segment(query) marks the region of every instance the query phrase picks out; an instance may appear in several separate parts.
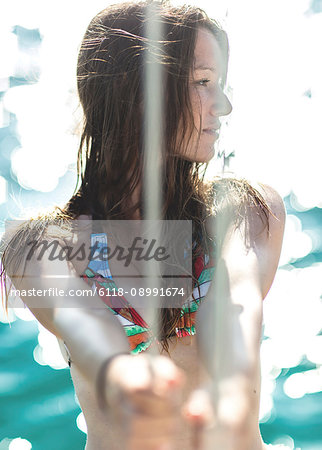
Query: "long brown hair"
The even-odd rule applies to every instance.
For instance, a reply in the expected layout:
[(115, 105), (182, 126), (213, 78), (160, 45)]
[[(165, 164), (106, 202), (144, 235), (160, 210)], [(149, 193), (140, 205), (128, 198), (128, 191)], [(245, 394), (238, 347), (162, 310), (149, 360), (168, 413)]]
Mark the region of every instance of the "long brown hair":
[[(142, 191), (136, 204), (131, 203), (132, 195), (142, 179), (143, 165), (143, 143), (144, 71), (146, 44), (145, 27), (146, 8), (149, 2), (126, 2), (108, 7), (95, 16), (88, 26), (80, 48), (77, 67), (77, 82), (79, 98), (84, 114), (84, 120), (78, 155), (78, 184), (74, 195), (62, 210), (57, 210), (42, 221), (44, 228), (54, 221), (75, 219), (82, 214), (88, 214), (94, 219), (131, 219), (137, 211), (143, 216)], [(200, 8), (189, 6), (174, 7), (167, 2), (158, 2), (158, 13), (164, 27), (164, 34), (161, 45), (161, 61), (164, 66), (166, 94), (164, 117), (165, 125), (164, 146), (165, 150), (162, 219), (191, 220), (193, 225), (193, 240), (199, 253), (208, 251), (210, 242), (205, 225), (206, 218), (213, 213), (212, 207), (215, 194), (213, 187), (205, 184), (201, 170), (201, 164), (189, 161), (174, 155), (185, 151), (184, 146), (188, 144), (195, 127), (189, 93), (189, 80), (193, 63), (197, 32), (200, 27), (206, 28), (213, 33), (221, 49), (224, 62), (228, 64), (228, 39), (223, 29)], [(180, 309), (162, 309), (161, 324), (161, 335), (166, 349), (168, 340), (173, 333), (180, 315)], [(247, 193), (244, 200), (250, 196), (265, 210), (265, 203), (257, 192), (250, 189), (247, 183), (235, 183), (236, 191)], [(184, 136), (178, 136), (178, 129), (185, 130)], [(7, 258), (4, 254), (4, 267)], [(195, 252), (194, 259), (199, 255)]]
[[(142, 106), (144, 102), (144, 68), (147, 39), (145, 35), (145, 23), (147, 2), (130, 2), (110, 6), (93, 18), (87, 29), (79, 53), (77, 71), (78, 92), (84, 113), (84, 125), (79, 152), (79, 190), (69, 203), (67, 209), (71, 214), (88, 213), (95, 219), (131, 219), (138, 209), (142, 218), (142, 192), (136, 204), (130, 204), (131, 196), (142, 179), (143, 155), (143, 127)], [(200, 9), (192, 6), (174, 7), (167, 3), (159, 3), (158, 20), (162, 20), (164, 32), (160, 56), (166, 76), (166, 96), (164, 116), (166, 131), (164, 137), (165, 160), (162, 219), (193, 220), (193, 240), (204, 247), (208, 244), (203, 227), (207, 209), (206, 192), (199, 173), (201, 165), (174, 156), (183, 145), (189, 143), (194, 127), (189, 91), (189, 81), (192, 69), (197, 32), (199, 27), (205, 27), (214, 34), (222, 50), (224, 62), (228, 62), (228, 43), (226, 33)], [(161, 334), (166, 346), (167, 338), (173, 333), (180, 315), (180, 310), (168, 308), (161, 310)], [(178, 137), (178, 129), (186, 130), (184, 135)]]
[[(142, 179), (143, 154), (143, 125), (142, 108), (144, 96), (143, 76), (146, 46), (145, 23), (147, 2), (129, 2), (110, 6), (93, 18), (86, 31), (79, 53), (77, 71), (78, 93), (84, 113), (84, 124), (79, 151), (79, 190), (69, 203), (68, 209), (72, 214), (87, 213), (98, 219), (131, 219), (137, 209), (142, 210), (142, 199), (129, 208), (129, 201), (134, 190)], [(161, 58), (166, 74), (165, 129), (164, 144), (166, 159), (164, 201), (164, 218), (186, 218), (195, 212), (196, 221), (202, 217), (196, 197), (200, 181), (199, 171), (200, 165), (169, 155), (178, 154), (178, 147), (192, 134), (194, 127), (189, 91), (189, 80), (192, 68), (197, 31), (201, 26), (211, 30), (220, 44), (226, 63), (228, 59), (228, 46), (226, 33), (199, 8), (188, 6), (174, 7), (166, 3), (159, 3), (159, 18), (164, 26)], [(178, 129), (185, 129), (184, 136), (178, 137)]]

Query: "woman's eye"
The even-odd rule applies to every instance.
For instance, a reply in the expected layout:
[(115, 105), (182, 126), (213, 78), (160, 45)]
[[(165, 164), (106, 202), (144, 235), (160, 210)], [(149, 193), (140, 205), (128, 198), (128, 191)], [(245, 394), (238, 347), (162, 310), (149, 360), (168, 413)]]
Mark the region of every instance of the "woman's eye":
[(197, 81), (196, 80), (196, 84), (200, 86), (205, 86), (211, 81), (208, 79), (202, 79)]

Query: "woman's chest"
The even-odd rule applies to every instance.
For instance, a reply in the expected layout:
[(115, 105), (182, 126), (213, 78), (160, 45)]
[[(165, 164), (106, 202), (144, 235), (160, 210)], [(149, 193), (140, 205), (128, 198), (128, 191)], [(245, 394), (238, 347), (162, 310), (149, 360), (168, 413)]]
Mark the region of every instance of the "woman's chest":
[(186, 395), (205, 379), (205, 374), (199, 352), (196, 335), (192, 336), (188, 336), (179, 338), (178, 337), (174, 337), (169, 340), (169, 348), (168, 353), (160, 351), (161, 354), (166, 355), (183, 371), (185, 377), (184, 392)]
[[(196, 337), (194, 336), (189, 336), (181, 338), (174, 337), (169, 340), (169, 345), (168, 352), (162, 349), (161, 344), (159, 344), (159, 353), (170, 358), (184, 374), (184, 383), (183, 396), (186, 397), (200, 382), (204, 377), (202, 366), (199, 356)], [(72, 364), (71, 372), (76, 392), (85, 414), (86, 414), (86, 411), (96, 411), (97, 407), (96, 402), (95, 387), (86, 380), (78, 370), (76, 366)], [(144, 355), (147, 352), (143, 352), (140, 354)], [(134, 359), (137, 356), (133, 355)]]

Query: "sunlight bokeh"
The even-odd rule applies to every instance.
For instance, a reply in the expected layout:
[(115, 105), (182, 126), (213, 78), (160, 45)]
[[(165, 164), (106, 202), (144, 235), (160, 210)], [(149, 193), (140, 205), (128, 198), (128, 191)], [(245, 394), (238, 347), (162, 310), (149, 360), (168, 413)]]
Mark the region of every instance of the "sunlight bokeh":
[[(322, 448), (322, 437), (317, 425), (309, 437), (309, 421), (322, 422), (322, 409), (316, 406), (322, 397), (322, 305), (321, 301), (322, 247), (321, 209), (322, 205), (322, 138), (320, 120), (322, 113), (322, 60), (319, 56), (322, 39), (322, 6), (313, 8), (314, 0), (245, 0), (241, 2), (230, 0), (198, 0), (198, 5), (223, 24), (228, 33), (230, 42), (230, 59), (227, 91), (233, 105), (232, 115), (222, 121), (221, 156), (209, 166), (210, 175), (220, 172), (225, 162), (227, 170), (254, 181), (259, 181), (272, 185), (285, 200), (288, 213), (280, 267), (273, 286), (264, 303), (264, 323), (262, 348), (262, 386), (260, 420), (271, 444), (307, 450)], [(48, 206), (68, 200), (74, 188), (76, 178), (75, 166), (81, 121), (81, 113), (76, 94), (75, 68), (78, 48), (89, 19), (110, 2), (99, 0), (84, 2), (58, 0), (50, 6), (41, 0), (13, 0), (2, 2), (0, 9), (0, 39), (5, 45), (0, 46), (0, 214), (2, 220), (15, 217), (27, 208), (41, 205)], [(56, 339), (41, 326), (30, 331), (34, 318), (26, 308), (9, 308), (8, 316), (0, 309), (0, 325), (6, 334), (12, 333), (9, 327), (21, 322), (26, 326), (26, 339), (37, 338), (32, 350), (32, 363), (38, 368), (63, 373), (67, 365), (62, 356)], [(3, 382), (1, 390), (14, 397), (14, 389), (21, 385), (21, 374), (4, 365), (0, 372)], [(14, 433), (0, 442), (0, 450), (30, 450), (34, 443)], [(86, 425), (83, 415), (76, 405), (73, 419), (74, 427), (86, 435)], [(60, 410), (72, 410), (70, 399), (61, 394)], [(5, 347), (10, 354), (14, 352), (7, 336)], [(18, 337), (17, 346), (23, 342), (24, 337)], [(187, 2), (172, 0), (177, 5)], [(12, 431), (11, 423), (6, 429)]]

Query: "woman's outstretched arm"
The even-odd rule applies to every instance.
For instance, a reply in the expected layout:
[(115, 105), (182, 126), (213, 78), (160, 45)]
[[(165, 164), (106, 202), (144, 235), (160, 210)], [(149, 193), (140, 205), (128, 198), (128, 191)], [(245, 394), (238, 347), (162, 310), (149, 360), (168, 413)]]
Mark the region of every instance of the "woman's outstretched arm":
[[(285, 219), (285, 212), (282, 200), (274, 190), (266, 186), (258, 188), (271, 211), (268, 215), (268, 228), (256, 207), (247, 207), (245, 217), (237, 228), (233, 222), (225, 232), (225, 236), (218, 261), (213, 285), (208, 295), (208, 301), (204, 302), (198, 313), (198, 339), (203, 361), (213, 381), (213, 395), (216, 406), (214, 419), (218, 425), (211, 434), (212, 443), (208, 448), (215, 448), (215, 444), (223, 450), (255, 450), (262, 448), (258, 425), (258, 417), (260, 394), (260, 347), (262, 327), (262, 301), (271, 287), (277, 268), (281, 249)], [(203, 410), (196, 406), (199, 400), (196, 395), (190, 404), (190, 412)], [(222, 314), (219, 318), (220, 308)]]
[[(183, 381), (183, 375), (171, 360), (163, 356), (151, 356), (147, 354), (132, 357), (123, 328), (119, 322), (105, 306), (97, 295), (80, 297), (70, 295), (71, 291), (75, 292), (88, 291), (89, 287), (77, 274), (69, 262), (52, 259), (50, 250), (44, 252), (39, 259), (41, 251), (38, 249), (28, 261), (24, 258), (14, 272), (10, 264), (4, 269), (13, 281), (15, 288), (21, 291), (36, 290), (44, 295), (35, 297), (26, 295), (22, 296), (23, 300), (41, 324), (56, 336), (65, 342), (70, 353), (72, 362), (98, 391), (103, 406), (111, 412), (111, 419), (116, 430), (121, 429), (120, 438), (124, 444), (124, 448), (144, 448), (147, 442), (153, 446), (167, 445), (172, 438), (175, 431), (174, 425), (179, 409), (178, 398)], [(65, 295), (47, 295), (59, 291)], [(104, 362), (111, 360), (107, 367)], [(57, 249), (58, 254), (62, 246)]]
[[(58, 338), (62, 339), (66, 344), (71, 355), (71, 359), (85, 377), (93, 381), (96, 379), (103, 361), (115, 354), (129, 352), (129, 347), (123, 329), (115, 318), (107, 309), (98, 295), (87, 295), (91, 288), (77, 274), (71, 262), (59, 258), (53, 259), (52, 246), (44, 251), (44, 247), (39, 246), (32, 254), (26, 244), (26, 251), (21, 259), (20, 263), (13, 268), (14, 259), (10, 258), (12, 262), (9, 266), (5, 268), (16, 289), (21, 293), (21, 298), (41, 324)], [(59, 242), (54, 255), (62, 254), (63, 243)], [(15, 252), (14, 246), (10, 251)], [(82, 291), (85, 295), (79, 295)], [(52, 241), (57, 244), (58, 240)], [(37, 291), (37, 295), (32, 294)]]

